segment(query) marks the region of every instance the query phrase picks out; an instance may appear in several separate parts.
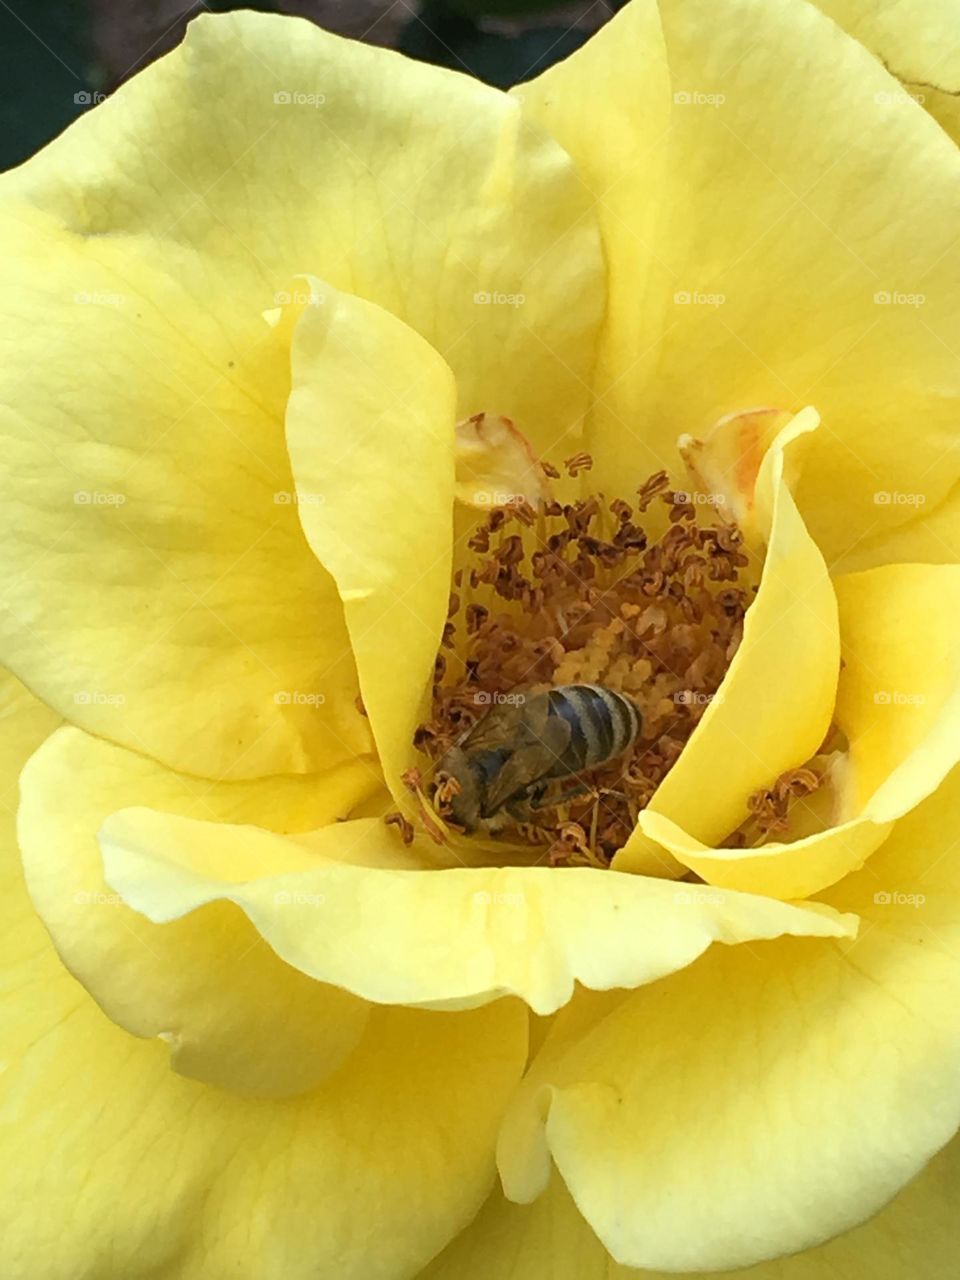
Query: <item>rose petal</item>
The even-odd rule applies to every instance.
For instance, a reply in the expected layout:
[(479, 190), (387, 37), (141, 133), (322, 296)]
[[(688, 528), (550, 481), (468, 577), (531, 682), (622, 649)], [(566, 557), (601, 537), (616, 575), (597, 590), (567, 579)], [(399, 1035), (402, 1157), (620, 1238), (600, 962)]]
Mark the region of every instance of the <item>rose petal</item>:
[[(537, 1014), (551, 1013), (570, 999), (576, 982), (595, 989), (638, 986), (688, 965), (714, 941), (730, 944), (786, 934), (847, 938), (856, 932), (856, 921), (814, 905), (794, 905), (716, 890), (708, 901), (694, 901), (674, 883), (588, 868), (509, 867), (415, 870), (416, 845), (398, 862), (399, 837), (374, 818), (337, 824), (298, 839), (291, 853), (288, 838), (252, 828), (202, 822), (144, 809), (127, 809), (108, 818), (100, 833), (106, 879), (128, 904), (162, 929), (197, 912), (198, 926), (213, 903), (235, 902), (282, 959), (302, 972), (376, 1002), (469, 1008), (508, 994), (521, 996)], [(303, 849), (308, 849), (313, 866), (303, 866)]]
[[(813, 1246), (859, 1223), (882, 1207), (955, 1133), (960, 1115), (960, 921), (955, 820), (960, 795), (958, 771), (901, 823), (863, 871), (848, 877), (825, 895), (830, 904), (860, 912), (865, 925), (856, 941), (812, 945), (783, 938), (760, 947), (716, 948), (696, 964), (656, 985), (620, 998), (584, 994), (561, 1015), (512, 1104), (500, 1146), (500, 1168), (509, 1197), (525, 1201), (545, 1190), (554, 1161), (578, 1205), (611, 1254), (624, 1265), (670, 1271), (725, 1270)], [(717, 889), (689, 886), (707, 898)]]
[(838, 799), (846, 811), (835, 815), (836, 826), (790, 843), (772, 841), (755, 849), (711, 848), (693, 839), (678, 825), (651, 811), (641, 813), (639, 825), (643, 834), (708, 883), (790, 900), (815, 894), (861, 866), (889, 835), (893, 823), (933, 793), (960, 757), (960, 657), (955, 640), (960, 629), (960, 570), (955, 566), (887, 566), (836, 580), (844, 663), (839, 679), (836, 721), (850, 742), (849, 763)]
[[(292, 832), (334, 821), (381, 784), (375, 768), (363, 761), (311, 778), (277, 777), (257, 782), (213, 784), (169, 771), (154, 762), (72, 729), (59, 730), (30, 760), (23, 774), (19, 831), (29, 892), (68, 969), (85, 985), (110, 1018), (136, 1036), (163, 1038), (170, 1047), (172, 1067), (184, 1075), (242, 1092), (281, 1097), (311, 1088), (335, 1070), (355, 1048), (367, 1024), (368, 1006), (347, 993), (310, 980), (261, 945), (257, 933), (239, 912), (224, 906), (160, 930), (150, 930), (105, 882), (95, 833), (110, 811), (132, 802), (160, 805), (174, 812), (252, 823)], [(282, 846), (307, 866), (311, 859), (292, 842)]]
[(506, 505), (511, 502), (525, 501), (535, 506), (539, 501), (548, 501), (551, 495), (547, 477), (528, 440), (510, 419), (500, 415), (483, 412), (457, 423), (455, 451), (457, 474), (456, 497), (467, 506), (483, 508)]
[[(194, 22), (183, 45), (139, 74), (24, 166), (0, 178), (3, 344), (0, 368), (6, 513), (0, 548), (7, 575), (0, 619), (0, 657), (62, 714), (91, 731), (195, 774), (241, 778), (322, 769), (370, 749), (368, 726), (356, 710), (357, 679), (334, 584), (308, 550), (297, 518), (282, 423), (289, 382), (288, 352), (261, 315), (280, 304), (294, 273), (309, 270), (389, 308), (446, 354), (458, 378), (462, 415), (501, 405), (546, 447), (581, 421), (604, 290), (597, 227), (570, 161), (555, 143), (524, 124), (517, 103), (474, 80), (330, 35), (305, 20), (236, 12)], [(474, 301), (483, 292), (513, 297), (514, 304)]]
[(425, 710), (449, 600), (453, 538), (455, 385), (447, 364), (411, 328), (373, 304), (310, 281), (312, 289), (323, 294), (323, 305), (306, 306), (295, 326), (292, 345), (293, 387), (287, 409), (287, 435), (304, 531), (310, 546), (337, 584), (360, 677), (361, 693), (388, 784), (400, 802), (408, 802), (400, 776), (412, 760), (414, 731)]
[[(840, 654), (835, 595), (822, 556), (805, 527), (784, 477), (785, 452), (816, 426), (816, 412), (807, 409), (783, 429), (766, 454), (755, 486), (755, 520), (768, 541), (759, 589), (746, 614), (742, 641), (718, 692), (644, 813), (677, 823), (703, 844), (718, 842), (746, 817), (749, 796), (788, 769), (805, 763), (822, 741), (832, 719)], [(613, 862), (619, 870), (634, 870), (648, 865), (664, 842), (649, 839), (646, 821), (639, 826)]]
[[(797, 501), (829, 562), (866, 534), (896, 527), (917, 516), (916, 504), (874, 501), (878, 493), (922, 496), (933, 510), (960, 477), (960, 453), (953, 449), (960, 392), (955, 336), (960, 318), (960, 155), (956, 146), (872, 54), (804, 0), (728, 0), (720, 20), (713, 0), (634, 0), (576, 54), (520, 88), (526, 115), (547, 127), (572, 155), (597, 204), (610, 271), (610, 307), (598, 357), (596, 405), (588, 431), (597, 486), (611, 492), (625, 472), (674, 466), (674, 441), (682, 431), (700, 435), (714, 420), (748, 406), (817, 404), (823, 421)], [(941, 46), (945, 20), (940, 5), (934, 8)], [(894, 23), (911, 22), (912, 4)]]
[[(839, 1280), (863, 1275), (876, 1280), (940, 1280), (951, 1273), (960, 1243), (960, 1222), (954, 1209), (960, 1188), (960, 1139), (956, 1139), (878, 1215), (839, 1238), (804, 1253), (724, 1274), (726, 1280)], [(586, 1280), (657, 1280), (667, 1280), (677, 1273), (626, 1268), (614, 1261), (586, 1223), (559, 1177), (554, 1177), (548, 1190), (531, 1205), (517, 1205), (505, 1199), (498, 1188), (476, 1218), (420, 1276), (418, 1280)], [(710, 1280), (716, 1273), (684, 1273), (685, 1280)]]
[(886, 69), (898, 78), (904, 87), (900, 92), (890, 91), (889, 98), (907, 108), (915, 103), (929, 112), (955, 141), (960, 141), (960, 60), (955, 34), (958, 15), (955, 0), (900, 0), (895, 4), (865, 4), (860, 0), (813, 0), (817, 5), (875, 55)]

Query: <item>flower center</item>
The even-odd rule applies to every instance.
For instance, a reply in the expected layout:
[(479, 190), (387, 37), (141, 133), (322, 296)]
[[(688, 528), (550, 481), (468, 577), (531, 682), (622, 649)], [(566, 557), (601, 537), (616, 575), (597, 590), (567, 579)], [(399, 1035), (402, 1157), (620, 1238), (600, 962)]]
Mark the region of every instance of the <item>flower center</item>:
[[(713, 507), (670, 489), (666, 472), (647, 479), (631, 501), (597, 494), (571, 503), (517, 501), (492, 509), (470, 538), (468, 559), (456, 570), (447, 623), (436, 665), (431, 718), (419, 727), (413, 742), (431, 763), (429, 788), (435, 811), (453, 827), (490, 836), (513, 846), (543, 846), (554, 863), (585, 861), (605, 867), (623, 844), (718, 690), (742, 637), (743, 619), (756, 587), (739, 530)], [(538, 714), (564, 716), (567, 746), (560, 752), (537, 727)], [(571, 476), (591, 465), (583, 453), (566, 463)], [(500, 785), (508, 761), (511, 770), (506, 787)], [(553, 690), (550, 706), (537, 696)]]

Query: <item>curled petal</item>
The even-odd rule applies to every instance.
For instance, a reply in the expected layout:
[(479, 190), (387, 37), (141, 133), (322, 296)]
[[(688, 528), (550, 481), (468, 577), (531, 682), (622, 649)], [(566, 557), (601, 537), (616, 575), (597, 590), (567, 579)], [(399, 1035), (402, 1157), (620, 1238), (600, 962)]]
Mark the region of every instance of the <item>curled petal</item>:
[(457, 499), (469, 506), (485, 508), (521, 501), (534, 505), (550, 499), (550, 488), (547, 477), (528, 440), (509, 418), (491, 413), (479, 413), (458, 423), (456, 429)]
[[(719, 21), (714, 0), (633, 0), (576, 54), (520, 88), (525, 114), (548, 128), (574, 158), (587, 187), (595, 194), (610, 274), (610, 303), (595, 366), (596, 399), (587, 431), (597, 487), (611, 493), (625, 470), (642, 474), (674, 464), (674, 442), (681, 431), (701, 435), (711, 423), (746, 406), (817, 404), (825, 425), (813, 442), (797, 503), (830, 563), (865, 536), (912, 523), (923, 513), (908, 502), (876, 502), (877, 494), (921, 496), (933, 511), (960, 479), (960, 456), (953, 447), (960, 396), (955, 337), (960, 319), (960, 152), (953, 140), (869, 50), (805, 0), (728, 0)], [(856, 4), (840, 2), (844, 11), (858, 10), (854, 30), (905, 32), (879, 46), (897, 73), (938, 83), (956, 121), (957, 58), (945, 33), (957, 24), (950, 6)]]
[[(960, 1188), (960, 1139), (954, 1139), (885, 1209), (864, 1224), (812, 1250), (724, 1274), (726, 1280), (833, 1280), (865, 1274), (880, 1280), (940, 1280), (951, 1271), (960, 1243), (960, 1228), (954, 1208)], [(594, 1234), (559, 1177), (552, 1179), (549, 1189), (531, 1205), (508, 1202), (497, 1187), (476, 1219), (420, 1276), (418, 1280), (606, 1280), (669, 1280), (677, 1273), (646, 1269), (640, 1273), (615, 1261)], [(713, 1280), (717, 1272), (683, 1272), (685, 1280)]]
[(732, 944), (787, 934), (848, 938), (856, 932), (856, 920), (819, 907), (775, 902), (760, 897), (717, 891), (706, 900), (671, 882), (587, 868), (510, 867), (416, 870), (417, 845), (405, 849), (396, 834), (374, 819), (337, 824), (297, 839), (292, 853), (289, 838), (248, 827), (216, 825), (143, 809), (129, 809), (111, 816), (100, 832), (106, 881), (156, 928), (204, 914), (224, 902), (235, 903), (279, 956), (301, 972), (376, 1002), (469, 1008), (508, 995), (519, 995), (537, 1014), (551, 1013), (570, 1000), (576, 982), (594, 989), (638, 986), (688, 965), (714, 942)]
[(417, 333), (376, 305), (312, 282), (311, 291), (324, 298), (323, 305), (307, 305), (297, 320), (292, 341), (293, 387), (287, 409), (287, 436), (304, 532), (312, 549), (336, 582), (359, 675), (362, 696), (387, 781), (399, 803), (410, 803), (400, 777), (412, 759), (414, 730), (425, 709), (449, 600), (453, 541), (455, 384), (447, 364)]
[(105, 881), (95, 833), (106, 815), (126, 802), (153, 803), (183, 814), (217, 815), (221, 820), (254, 821), (290, 832), (333, 821), (381, 784), (370, 761), (361, 761), (309, 779), (277, 777), (256, 782), (212, 784), (168, 771), (156, 763), (71, 728), (60, 730), (32, 757), (24, 772), (18, 825), (28, 889), (65, 965), (87, 988), (110, 1018), (135, 1036), (163, 1038), (171, 1050), (171, 1065), (183, 1075), (241, 1092), (281, 1097), (312, 1088), (340, 1065), (357, 1044), (367, 1024), (368, 1005), (345, 992), (311, 981), (261, 944), (257, 933), (240, 913), (224, 907), (161, 930), (145, 930), (141, 919)]
[[(676, 762), (643, 814), (677, 823), (704, 845), (720, 841), (746, 817), (749, 796), (788, 769), (803, 764), (821, 744), (832, 719), (840, 657), (836, 599), (823, 558), (805, 527), (785, 477), (785, 454), (818, 424), (815, 412), (808, 409), (791, 420), (768, 450), (759, 469), (751, 510), (767, 543), (759, 589), (745, 616), (742, 641), (719, 689)], [(642, 869), (656, 856), (657, 840), (650, 840), (645, 818), (615, 859), (614, 866), (622, 870)]]
[[(717, 948), (694, 965), (654, 986), (622, 996), (582, 994), (561, 1014), (516, 1096), (502, 1134), (498, 1159), (509, 1198), (527, 1202), (545, 1190), (554, 1164), (583, 1214), (615, 1260), (626, 1266), (684, 1272), (733, 1269), (815, 1246), (856, 1225), (883, 1207), (956, 1132), (960, 1111), (957, 1075), (960, 1068), (960, 930), (954, 820), (960, 798), (960, 775), (956, 770), (937, 792), (903, 820), (864, 870), (847, 877), (825, 895), (832, 905), (860, 912), (865, 924), (857, 939), (811, 944), (784, 938), (757, 947)], [(696, 885), (705, 898), (718, 890)]]
[(596, 224), (569, 157), (503, 94), (472, 79), (327, 34), (308, 21), (256, 13), (199, 17), (181, 46), (133, 78), (30, 161), (0, 179), (0, 233), (6, 250), (0, 275), (0, 427), (4, 440), (2, 558), (7, 576), (0, 617), (0, 658), (64, 716), (92, 732), (201, 776), (245, 778), (322, 769), (371, 750), (369, 724), (356, 712), (357, 676), (335, 583), (310, 552), (298, 518), (282, 420), (290, 385), (289, 350), (262, 315), (292, 300), (290, 278), (308, 270), (391, 311), (446, 354), (457, 378), (461, 417), (495, 404), (508, 407), (544, 451), (582, 421), (603, 297), (603, 270)]
[(708, 883), (792, 900), (815, 894), (860, 867), (888, 836), (896, 822), (934, 792), (960, 758), (960, 662), (956, 642), (960, 620), (960, 570), (955, 566), (897, 565), (842, 577), (836, 581), (843, 652), (835, 719), (851, 745), (836, 796), (837, 813), (827, 829), (789, 843), (769, 842), (754, 849), (710, 848), (658, 813), (646, 812), (640, 816), (640, 831)]

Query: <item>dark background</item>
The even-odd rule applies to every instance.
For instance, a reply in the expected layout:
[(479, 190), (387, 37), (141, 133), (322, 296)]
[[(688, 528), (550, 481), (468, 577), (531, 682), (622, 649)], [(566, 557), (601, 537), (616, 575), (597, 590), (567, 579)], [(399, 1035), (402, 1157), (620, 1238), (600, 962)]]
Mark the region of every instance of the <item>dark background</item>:
[(181, 40), (186, 23), (199, 13), (246, 9), (299, 14), (328, 29), (370, 43), (397, 48), (417, 58), (460, 70), (504, 88), (530, 78), (583, 43), (626, 0), (571, 0), (561, 4), (546, 0), (246, 0), (47, 0), (0, 0), (0, 171), (23, 161), (92, 104), (96, 94), (109, 92)]

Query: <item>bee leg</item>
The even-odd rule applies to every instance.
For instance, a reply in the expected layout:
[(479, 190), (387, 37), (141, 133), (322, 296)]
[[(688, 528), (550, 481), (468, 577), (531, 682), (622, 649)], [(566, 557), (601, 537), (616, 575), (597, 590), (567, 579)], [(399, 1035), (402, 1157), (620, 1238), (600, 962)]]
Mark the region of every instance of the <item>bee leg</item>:
[(504, 811), (516, 822), (529, 822), (542, 810), (555, 808), (568, 803), (573, 799), (590, 792), (592, 788), (586, 784), (576, 784), (565, 789), (559, 789), (556, 783), (540, 782), (531, 785), (516, 795), (504, 806)]
[(541, 798), (547, 789), (547, 784), (540, 783), (531, 785), (513, 797), (504, 807), (505, 812), (516, 822), (530, 822), (537, 808), (542, 807)]
[(563, 805), (580, 796), (589, 793), (592, 789), (589, 785), (580, 783), (559, 791), (551, 791), (545, 787), (540, 788), (540, 794), (530, 798), (529, 803), (531, 808), (535, 810)]

